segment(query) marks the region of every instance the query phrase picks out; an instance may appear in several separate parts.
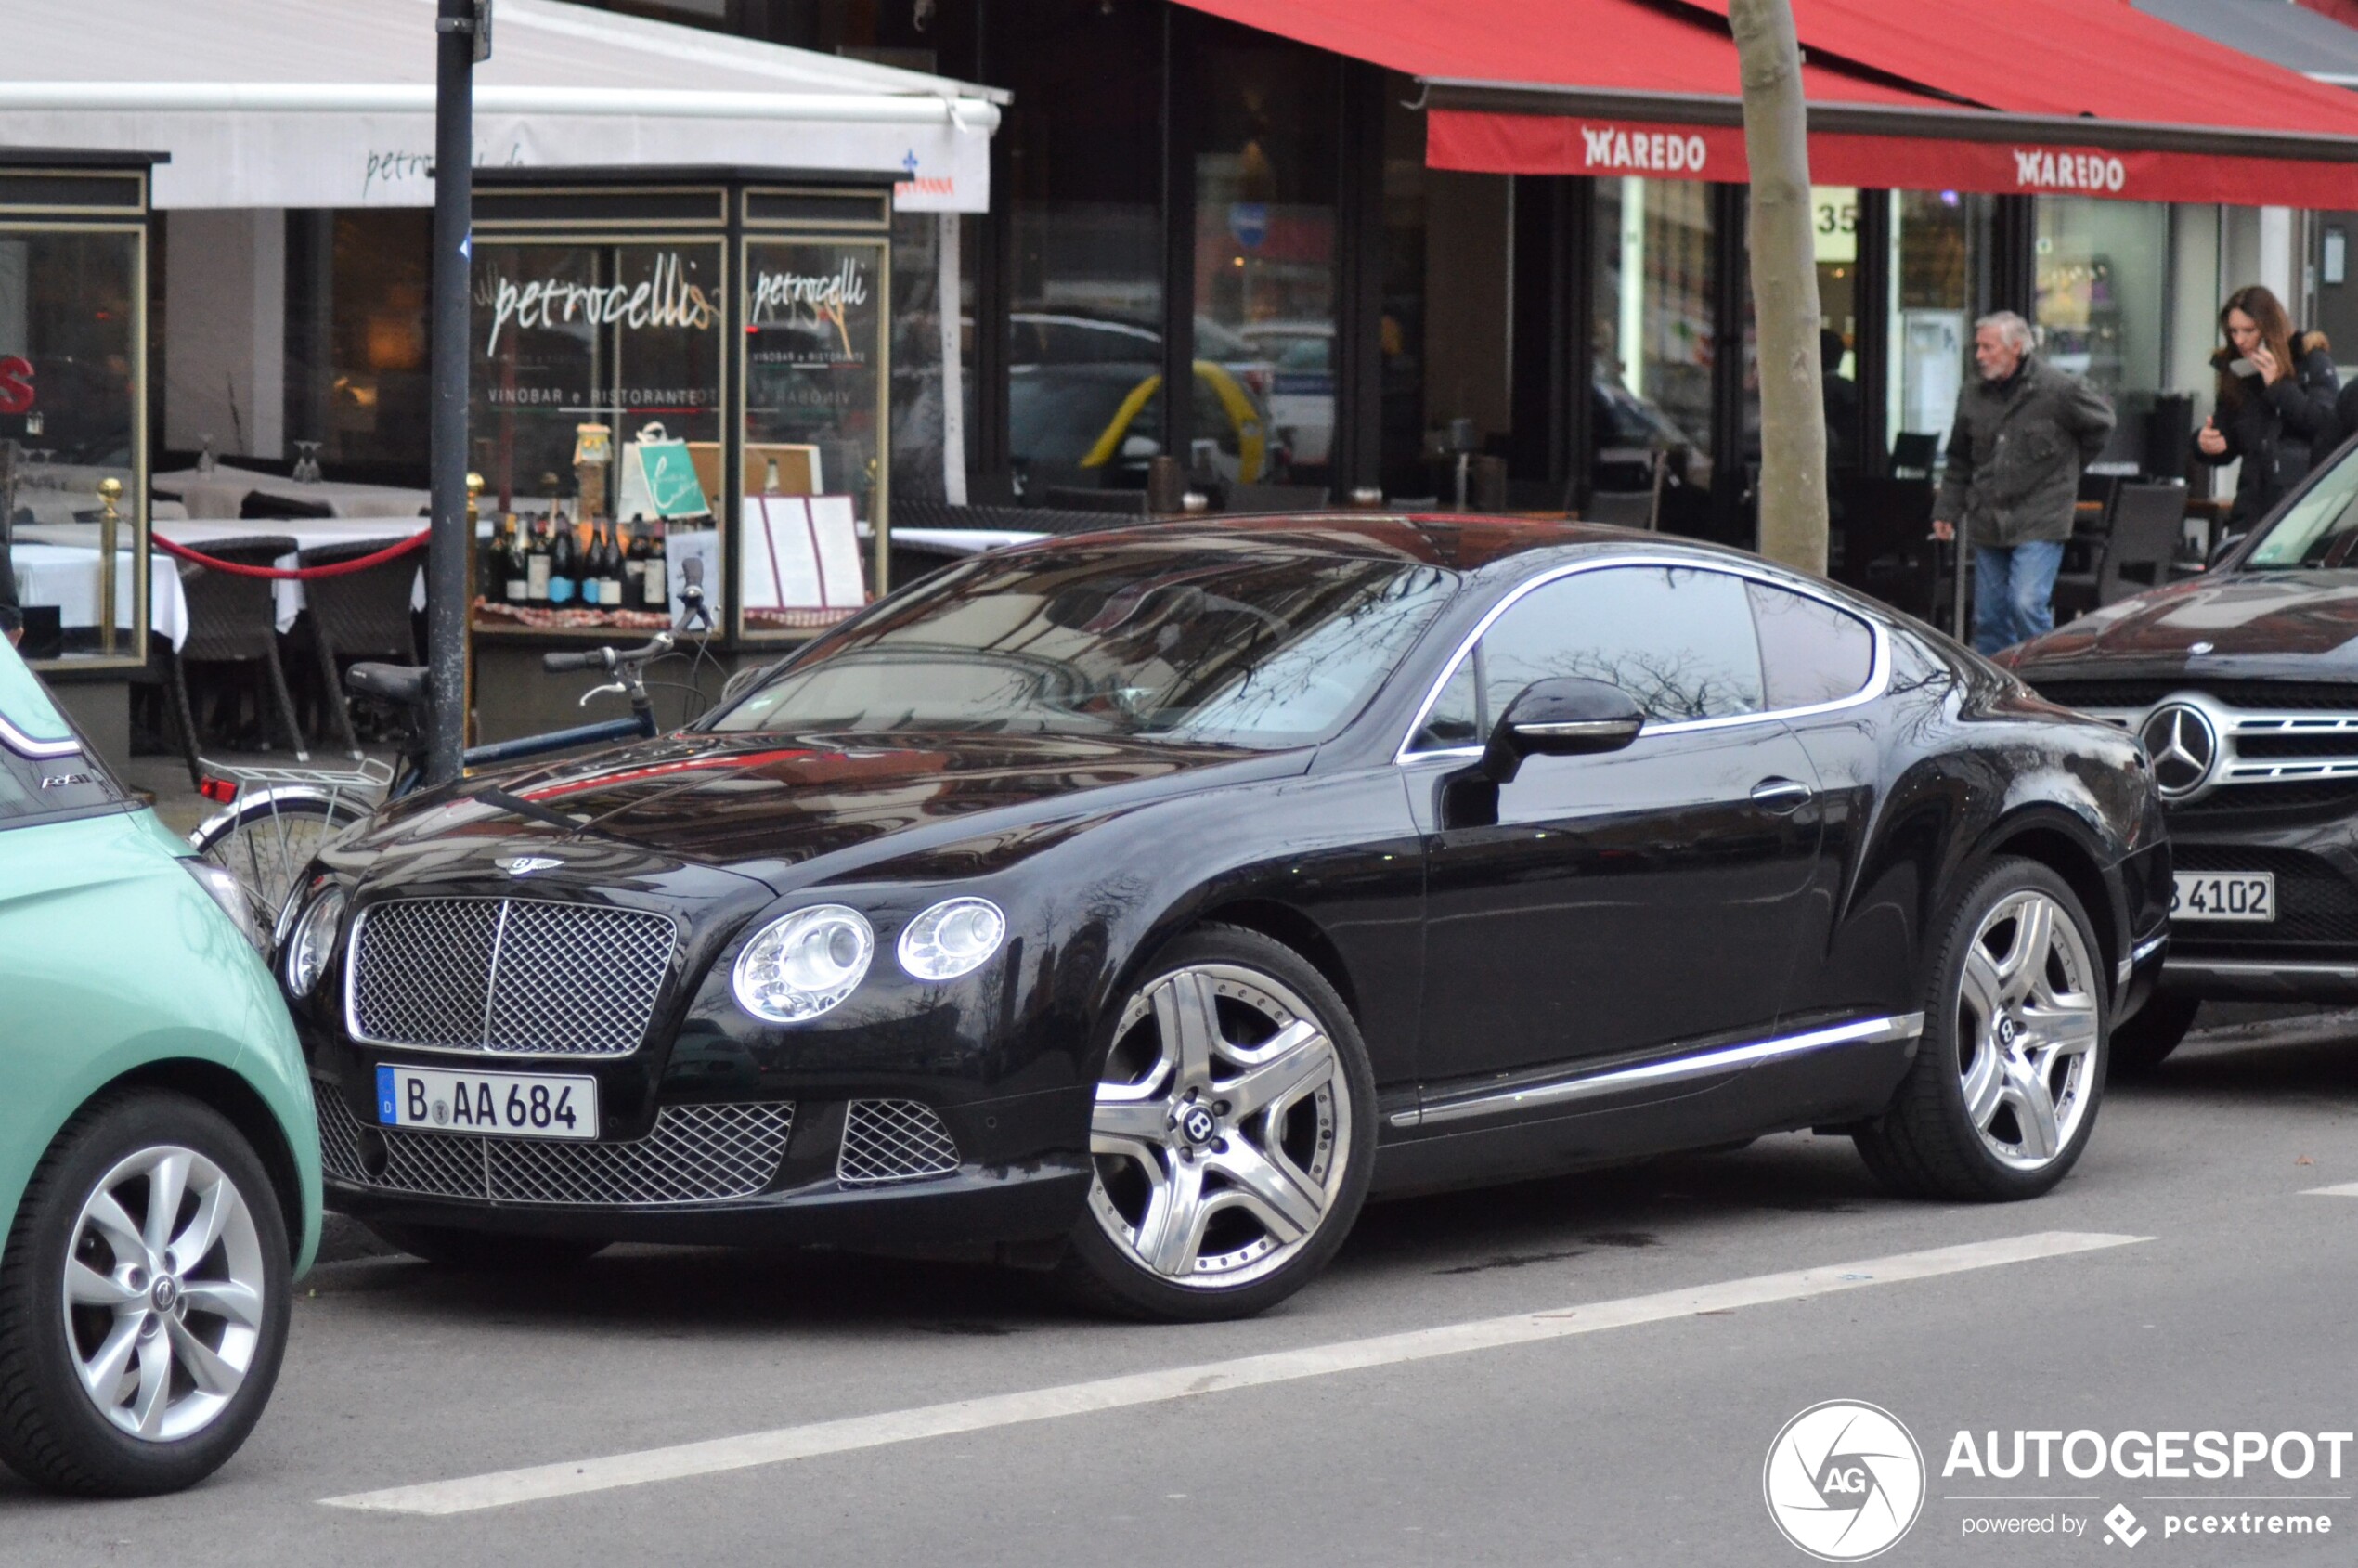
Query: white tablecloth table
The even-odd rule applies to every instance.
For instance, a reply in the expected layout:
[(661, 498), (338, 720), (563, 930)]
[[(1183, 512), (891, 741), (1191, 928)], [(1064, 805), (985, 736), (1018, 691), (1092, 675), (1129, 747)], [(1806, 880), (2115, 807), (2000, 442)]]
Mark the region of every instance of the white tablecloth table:
[[(9, 553), (20, 603), (58, 606), (62, 628), (72, 628), (97, 626), (101, 572), (97, 547), (31, 542), (19, 537)], [(151, 555), (149, 629), (167, 637), (175, 650), (184, 644), (188, 631), (187, 604), (180, 579), (171, 559), (160, 552)], [(127, 638), (136, 619), (133, 607), (134, 559), (128, 550), (117, 550), (116, 623)], [(126, 647), (123, 651), (143, 657), (142, 650)]]
[[(175, 544), (201, 551), (224, 540), (259, 537), (292, 538), (300, 551), (330, 546), (371, 543), (389, 545), (426, 530), (425, 518), (377, 518), (210, 520), (153, 520), (152, 531)], [(79, 546), (96, 562), (97, 524), (29, 525), (16, 529), (17, 540), (60, 546)], [(282, 632), (291, 630), (306, 603), (302, 581), (282, 578), (272, 583), (278, 628)], [(420, 570), (412, 590), (412, 608), (423, 609), (423, 551), (419, 552)], [(295, 554), (277, 558), (273, 564), (291, 569), (298, 564)], [(172, 573), (174, 592), (179, 592), (176, 566)], [(185, 601), (181, 623), (185, 630)]]
[(282, 476), (219, 464), (210, 473), (192, 468), (151, 474), (150, 487), (157, 495), (176, 498), (186, 506), (189, 518), (201, 520), (238, 520), (246, 497), (257, 491), (278, 499), (328, 505), (335, 519), (416, 517), (429, 505), (430, 494), (427, 490), (372, 485), (329, 482), (303, 484)]

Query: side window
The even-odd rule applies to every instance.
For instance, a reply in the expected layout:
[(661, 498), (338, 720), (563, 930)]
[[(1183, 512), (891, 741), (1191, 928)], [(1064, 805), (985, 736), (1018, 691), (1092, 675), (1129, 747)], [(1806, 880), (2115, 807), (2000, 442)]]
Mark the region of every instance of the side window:
[(1767, 706), (1772, 710), (1811, 706), (1853, 696), (1866, 686), (1873, 667), (1873, 634), (1865, 621), (1821, 601), (1755, 580), (1745, 584), (1758, 637)]
[(1434, 702), (1423, 726), (1417, 732), (1408, 749), (1414, 753), (1483, 745), (1486, 738), (1477, 706), (1478, 698), (1474, 658), (1471, 655), (1459, 662)]
[(1760, 651), (1742, 577), (1708, 570), (1630, 565), (1578, 573), (1540, 587), (1513, 604), (1483, 636), (1480, 718), (1491, 723), (1527, 685), (1543, 678), (1583, 677), (1620, 685), (1651, 718), (1666, 722), (1737, 716), (1760, 711), (1764, 705)]

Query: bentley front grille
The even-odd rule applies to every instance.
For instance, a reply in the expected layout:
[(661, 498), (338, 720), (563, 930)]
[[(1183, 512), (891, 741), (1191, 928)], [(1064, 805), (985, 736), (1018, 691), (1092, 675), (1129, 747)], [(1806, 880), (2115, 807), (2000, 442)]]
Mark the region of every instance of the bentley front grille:
[(954, 1139), (932, 1108), (919, 1102), (904, 1100), (854, 1100), (848, 1104), (837, 1170), (839, 1183), (849, 1186), (865, 1186), (924, 1179), (954, 1173), (961, 1159)]
[(337, 1090), (315, 1085), (325, 1171), (330, 1179), (393, 1194), (588, 1207), (624, 1207), (718, 1202), (758, 1195), (774, 1180), (790, 1137), (795, 1108), (791, 1102), (661, 1106), (653, 1130), (637, 1140), (585, 1142), (480, 1135), (367, 1126), (355, 1117)]
[(364, 908), (350, 937), (346, 983), (347, 1024), (355, 1038), (382, 1044), (512, 1055), (618, 1056), (636, 1050), (648, 1029), (677, 944), (674, 923), (659, 914), (517, 898), (400, 899)]

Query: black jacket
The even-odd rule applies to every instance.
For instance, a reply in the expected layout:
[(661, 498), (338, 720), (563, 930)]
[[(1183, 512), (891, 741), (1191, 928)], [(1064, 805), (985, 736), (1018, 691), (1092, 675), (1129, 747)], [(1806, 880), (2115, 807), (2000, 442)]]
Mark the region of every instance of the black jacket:
[[(2258, 376), (2235, 379), (2236, 393), (2223, 395), (2213, 421), (2227, 442), (2225, 452), (2214, 456), (2195, 448), (2196, 460), (2216, 467), (2241, 460), (2230, 525), (2246, 528), (2259, 520), (2339, 444), (2344, 427), (2335, 400), (2339, 380), (2323, 333), (2304, 332), (2293, 341), (2294, 366), (2273, 384), (2263, 387)], [(2222, 348), (2211, 361), (2222, 373), (2235, 356), (2232, 349)]]
[(2031, 541), (2067, 539), (2072, 529), (2079, 473), (2105, 447), (2116, 419), (2109, 403), (2098, 388), (2033, 355), (2025, 355), (2015, 374), (2003, 382), (1990, 382), (1971, 372), (1961, 393), (1934, 517), (1963, 525), (1967, 539), (1976, 546), (2010, 547)]

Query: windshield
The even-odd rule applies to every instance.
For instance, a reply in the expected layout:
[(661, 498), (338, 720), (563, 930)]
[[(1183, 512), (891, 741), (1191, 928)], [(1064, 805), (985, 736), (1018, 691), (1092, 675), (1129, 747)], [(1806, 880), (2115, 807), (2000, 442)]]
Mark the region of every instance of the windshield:
[(2294, 567), (2358, 567), (2358, 453), (2346, 454), (2267, 530), (2244, 564), (2247, 568)]
[(877, 733), (907, 731), (1152, 737), (1270, 749), (1316, 743), (1332, 735), (1372, 694), (1457, 587), (1456, 573), (1393, 558), (1350, 558), (1251, 540), (1184, 540), (1046, 550), (978, 560), (941, 575), (816, 647), (706, 723), (712, 730)]

